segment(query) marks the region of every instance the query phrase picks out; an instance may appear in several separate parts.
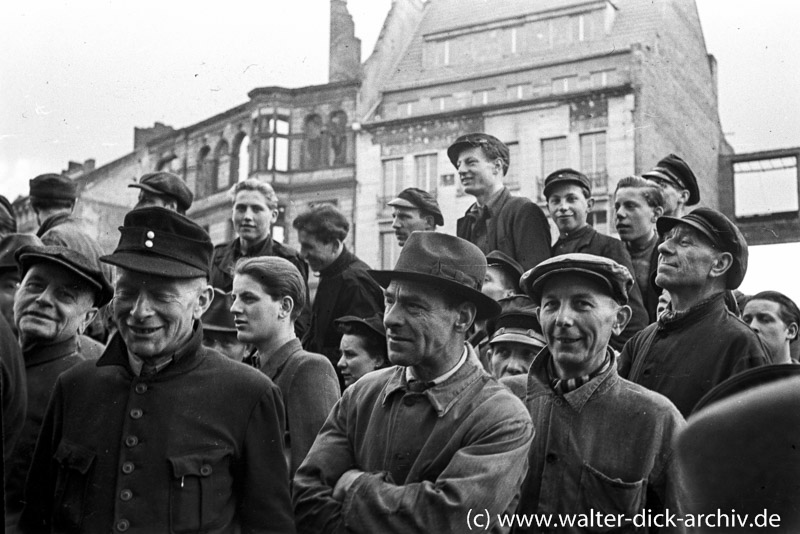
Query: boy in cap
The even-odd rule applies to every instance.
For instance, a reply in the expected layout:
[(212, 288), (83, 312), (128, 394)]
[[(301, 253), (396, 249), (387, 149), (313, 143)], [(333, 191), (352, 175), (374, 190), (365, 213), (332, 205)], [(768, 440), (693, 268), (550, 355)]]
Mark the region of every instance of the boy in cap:
[(172, 210), (184, 215), (191, 206), (193, 199), (193, 194), (183, 180), (178, 176), (170, 172), (161, 171), (153, 173), (149, 173), (142, 176), (138, 183), (129, 184), (128, 188), (139, 188), (138, 201), (134, 208), (157, 206)]
[(657, 226), (663, 241), (658, 248), (660, 254), (655, 283), (670, 293), (672, 307), (629, 341), (620, 355), (620, 375), (664, 395), (672, 401), (684, 416), (688, 415), (703, 395), (716, 384), (743, 370), (772, 362), (758, 335), (725, 307), (725, 293), (738, 287), (746, 274), (748, 254), (747, 243), (738, 228), (722, 213), (708, 208), (699, 208), (679, 219), (665, 216), (658, 219)]
[[(543, 194), (547, 200), (548, 210), (559, 231), (559, 237), (552, 249), (553, 256), (574, 253), (591, 254), (611, 259), (627, 268), (629, 272), (635, 272), (630, 257), (623, 243), (619, 240), (596, 231), (587, 221), (588, 214), (595, 202), (591, 195), (591, 183), (588, 177), (575, 169), (566, 168), (554, 171), (545, 178)], [(641, 288), (635, 283), (630, 292), (630, 306), (632, 310), (632, 317), (623, 331), (613, 334), (611, 345), (616, 350), (620, 350), (627, 340), (649, 323), (647, 313), (642, 302)]]
[(295, 532), (290, 512), (288, 474), (283, 452), (284, 410), (277, 387), (264, 375), (201, 345), (202, 326), (199, 320), (214, 294), (208, 283), (212, 245), (208, 234), (193, 221), (159, 206), (129, 211), (125, 218), (118, 247), (102, 260), (119, 268), (115, 286), (114, 313), (119, 330), (99, 360), (83, 362), (60, 375), (48, 406), (26, 488), (26, 505), (19, 524), (23, 532), (58, 531), (107, 532)]
[[(604, 522), (600, 524), (559, 525), (558, 532), (614, 531), (632, 531), (634, 516), (646, 510), (651, 518), (666, 511), (680, 517), (681, 489), (674, 474), (671, 443), (685, 423), (674, 406), (664, 397), (620, 378), (617, 372), (616, 352), (608, 346), (612, 333), (621, 331), (632, 314), (627, 302), (633, 280), (628, 270), (613, 260), (593, 255), (576, 253), (555, 257), (542, 263), (524, 276), (520, 284), (538, 307), (538, 316), (548, 345), (534, 360), (527, 375), (504, 380), (514, 391), (524, 391), (524, 399), (538, 432), (529, 452), (530, 467), (523, 485), (517, 512), (521, 514), (573, 515)], [(538, 525), (520, 526), (514, 532), (542, 532)], [(659, 531), (684, 531), (679, 522), (674, 528)]]
[(508, 147), (494, 136), (483, 133), (473, 133), (459, 137), (447, 150), (448, 157), (458, 173), (465, 192), (475, 197), (476, 201), (457, 223), (457, 235), (473, 243), (485, 253), (495, 250), (500, 250), (528, 269), (550, 257), (550, 228), (542, 209), (527, 198), (512, 196), (510, 190), (502, 183), (511, 162)]
[(535, 307), (530, 299), (524, 295), (516, 295), (513, 300), (513, 304), (507, 305), (502, 313), (495, 319), (490, 321), (489, 329), (491, 337), (489, 342), (490, 350), (490, 369), (493, 376), (498, 379), (518, 375), (526, 375), (534, 358), (546, 345), (536, 313)]
[(444, 226), (444, 220), (436, 198), (426, 191), (413, 187), (409, 187), (400, 192), (396, 198), (386, 204), (393, 208), (392, 216), (393, 220), (392, 225), (400, 248), (404, 245), (412, 231), (435, 231), (437, 226)]
[(369, 271), (384, 288), (386, 311), (384, 318), (392, 367), (371, 372), (345, 390), (340, 402), (335, 406), (294, 480), (294, 503), (298, 531), (306, 532), (398, 533), (403, 532), (464, 532), (468, 514), (486, 510), (486, 530), (501, 531), (496, 515), (513, 509), (524, 472), (527, 452), (532, 435), (530, 419), (522, 403), (483, 370), (472, 348), (464, 342), (473, 319), (494, 316), (500, 305), (480, 292), (486, 268), (485, 255), (475, 246), (461, 238), (434, 232), (413, 232), (405, 244), (393, 271)]
[(701, 200), (696, 176), (686, 162), (680, 157), (674, 154), (669, 154), (658, 162), (651, 170), (643, 173), (642, 177), (654, 183), (662, 189), (664, 198), (664, 215), (679, 218), (683, 216), (685, 207), (696, 205)]

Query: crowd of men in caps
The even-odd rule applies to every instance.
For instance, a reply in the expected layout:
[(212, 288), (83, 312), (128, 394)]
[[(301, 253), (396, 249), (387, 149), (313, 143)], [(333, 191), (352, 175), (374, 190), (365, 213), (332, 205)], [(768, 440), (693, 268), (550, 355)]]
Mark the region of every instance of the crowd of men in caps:
[[(546, 532), (546, 527), (502, 524), (501, 514), (651, 514), (771, 509), (789, 532), (798, 529), (798, 371), (792, 356), (800, 322), (798, 306), (772, 287), (749, 297), (735, 291), (747, 273), (748, 245), (734, 223), (713, 208), (687, 209), (700, 201), (697, 179), (684, 159), (671, 153), (645, 174), (620, 179), (613, 196), (618, 239), (597, 232), (586, 220), (593, 204), (591, 180), (577, 169), (558, 169), (543, 181), (548, 211), (560, 234), (553, 245), (545, 211), (529, 199), (513, 195), (502, 183), (511, 162), (507, 146), (489, 134), (460, 136), (447, 152), (473, 205), (457, 223), (457, 237), (436, 230), (445, 223), (435, 197), (419, 188), (407, 188), (388, 203), (401, 252), (393, 270), (373, 270), (344, 245), (351, 225), (336, 207), (320, 204), (294, 218), (299, 252), (270, 238), (279, 200), (269, 184), (251, 178), (236, 184), (231, 192), (234, 241), (213, 247), (208, 233), (185, 215), (194, 197), (180, 177), (163, 171), (145, 175), (137, 182), (138, 204), (125, 216), (116, 250), (106, 256), (75, 220), (76, 186), (66, 177), (48, 173), (30, 181), (30, 201), (41, 225), (36, 235), (18, 234), (11, 205), (0, 197), (2, 400), (6, 529), (11, 532), (404, 532), (469, 532), (473, 513), (487, 514), (476, 526), (492, 532)], [(636, 527), (625, 521), (609, 532), (691, 531), (682, 524)], [(314, 300), (309, 300), (308, 273), (320, 278)], [(586, 525), (551, 531), (590, 532)]]

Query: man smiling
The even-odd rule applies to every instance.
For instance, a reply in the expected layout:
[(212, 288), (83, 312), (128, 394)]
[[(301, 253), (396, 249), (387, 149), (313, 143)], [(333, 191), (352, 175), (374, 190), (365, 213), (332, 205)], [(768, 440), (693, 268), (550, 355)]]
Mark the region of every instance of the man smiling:
[(428, 192), (418, 188), (410, 187), (400, 192), (396, 198), (386, 204), (393, 208), (392, 215), (392, 226), (399, 244), (402, 248), (412, 231), (435, 231), (437, 226), (444, 226), (444, 219), (436, 199)]

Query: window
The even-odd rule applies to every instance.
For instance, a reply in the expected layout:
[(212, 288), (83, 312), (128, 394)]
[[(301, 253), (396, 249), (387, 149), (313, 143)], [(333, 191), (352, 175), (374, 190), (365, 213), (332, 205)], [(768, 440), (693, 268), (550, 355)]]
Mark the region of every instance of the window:
[(228, 142), (223, 139), (218, 144), (215, 150), (214, 163), (214, 172), (216, 176), (215, 190), (218, 191), (229, 188), (230, 182), (230, 154)]
[(486, 89), (482, 90), (474, 91), (472, 97), (472, 105), (474, 106), (485, 105), (489, 103), (489, 94), (491, 91), (491, 89)]
[(531, 84), (515, 84), (507, 86), (506, 96), (507, 100), (521, 100), (530, 96), (531, 88)]
[(388, 159), (383, 161), (383, 198), (382, 205), (389, 201), (405, 188), (403, 176), (403, 158)]
[(387, 231), (381, 231), (380, 238), (381, 268), (385, 270), (390, 270), (394, 268), (400, 253), (401, 249), (397, 241), (394, 231), (390, 229)]
[(254, 166), (254, 171), (288, 171), (288, 144), (289, 124), (288, 117), (274, 113), (274, 110), (260, 110), (258, 115), (253, 120), (253, 130), (254, 142), (252, 147), (253, 151), (251, 162)]
[(347, 116), (344, 111), (339, 110), (331, 113), (329, 118), (330, 144), (330, 151), (328, 161), (331, 166), (337, 166), (346, 164), (348, 160), (348, 142), (347, 125), (348, 121)]
[(518, 190), (520, 187), (519, 177), (520, 161), (520, 148), (518, 142), (510, 142), (506, 144), (509, 150), (509, 158), (510, 162), (508, 170), (503, 180), (506, 186), (513, 190)]
[(214, 180), (214, 171), (215, 163), (210, 155), (211, 149), (207, 145), (202, 147), (198, 155), (196, 167), (196, 173), (195, 196), (198, 198), (205, 198), (210, 193)]
[(552, 93), (555, 94), (565, 93), (577, 89), (578, 76), (569, 76), (567, 77), (554, 78), (552, 81)]
[(233, 151), (231, 155), (230, 175), (232, 180), (237, 183), (246, 179), (248, 175), (249, 163), (249, 136), (242, 131), (234, 138)]
[(428, 155), (415, 156), (416, 187), (425, 190), (435, 196), (436, 192), (438, 171), (437, 166), (437, 154), (428, 154)]
[(408, 117), (414, 115), (414, 106), (417, 101), (408, 101), (404, 102), (398, 103), (398, 114), (397, 112), (398, 117)]
[(594, 211), (589, 212), (587, 215), (587, 222), (599, 232), (601, 233), (608, 234), (608, 220), (607, 213), (604, 207), (602, 207)]
[(542, 139), (542, 179), (554, 171), (568, 166), (567, 149), (566, 137), (557, 137), (559, 138)]
[(323, 158), (323, 122), (321, 117), (315, 113), (305, 118), (304, 125), (304, 139), (303, 162), (304, 168), (317, 168), (322, 166)]
[(596, 88), (605, 87), (612, 83), (613, 77), (615, 70), (613, 69), (608, 70), (592, 72), (590, 76), (590, 88)]
[(449, 110), (454, 108), (454, 99), (452, 95), (443, 95), (441, 96), (433, 97), (431, 99), (433, 111), (444, 111)]
[(734, 212), (736, 217), (766, 216), (784, 213), (790, 213), (796, 216), (799, 208), (798, 197), (798, 168), (797, 159), (794, 155), (775, 158), (737, 162), (733, 163), (734, 181)]
[(580, 149), (581, 165), (580, 170), (589, 177), (592, 182), (592, 190), (596, 193), (603, 193), (607, 192), (606, 141), (606, 132), (597, 132), (599, 133), (584, 134), (580, 136)]

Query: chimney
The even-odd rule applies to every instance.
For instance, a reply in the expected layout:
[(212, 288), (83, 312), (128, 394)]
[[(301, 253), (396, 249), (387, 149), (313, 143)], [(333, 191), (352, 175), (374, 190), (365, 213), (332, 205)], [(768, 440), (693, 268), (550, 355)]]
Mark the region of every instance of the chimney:
[(329, 81), (335, 82), (361, 79), (361, 40), (355, 37), (354, 22), (347, 8), (346, 0), (331, 0), (330, 7)]

